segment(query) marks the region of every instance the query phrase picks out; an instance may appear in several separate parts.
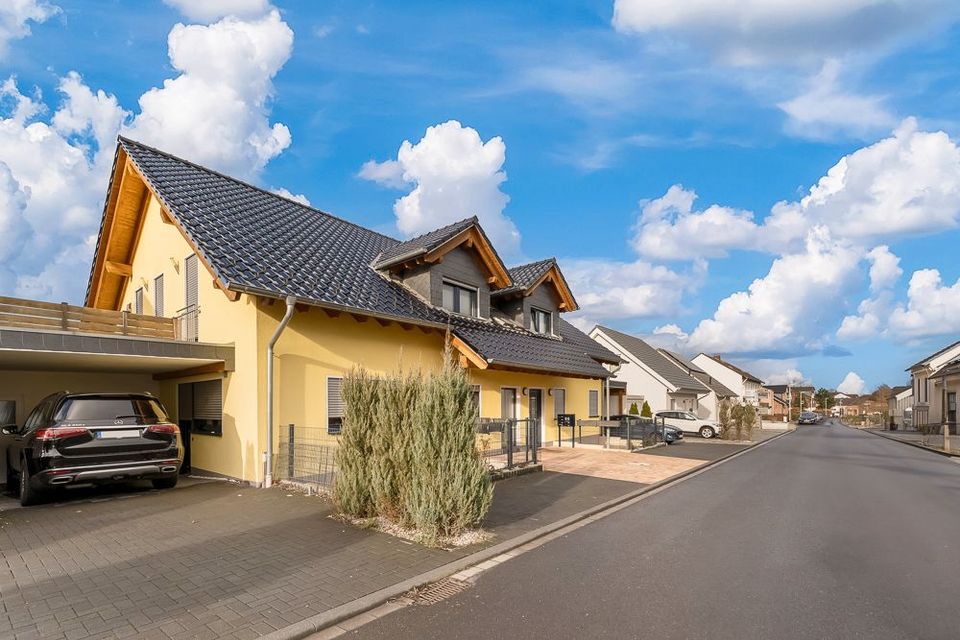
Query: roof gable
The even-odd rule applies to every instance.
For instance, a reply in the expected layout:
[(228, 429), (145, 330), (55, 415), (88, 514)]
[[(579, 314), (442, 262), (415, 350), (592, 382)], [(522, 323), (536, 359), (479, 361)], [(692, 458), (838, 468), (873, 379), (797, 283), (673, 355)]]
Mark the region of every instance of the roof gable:
[(676, 390), (681, 390), (699, 393), (707, 393), (711, 390), (688, 374), (680, 367), (644, 341), (634, 336), (598, 325), (594, 330), (603, 334), (609, 339), (618, 345), (627, 353)]
[(723, 359), (718, 355), (710, 355), (701, 353), (700, 355), (702, 355), (738, 374), (746, 381), (751, 381), (761, 385), (764, 383), (761, 379)]
[(560, 270), (555, 258), (549, 258), (544, 260), (517, 266), (510, 269), (509, 273), (512, 281), (511, 285), (493, 292), (492, 295), (496, 297), (507, 297), (513, 295), (530, 296), (540, 286), (545, 283), (552, 284), (560, 300), (559, 310), (564, 312), (578, 310), (579, 306), (565, 278)]

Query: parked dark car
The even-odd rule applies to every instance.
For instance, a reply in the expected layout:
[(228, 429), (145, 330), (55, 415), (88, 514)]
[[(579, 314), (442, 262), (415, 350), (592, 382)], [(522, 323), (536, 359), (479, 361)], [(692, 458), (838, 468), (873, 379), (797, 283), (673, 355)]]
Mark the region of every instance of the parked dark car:
[(673, 427), (659, 423), (655, 423), (652, 418), (646, 418), (632, 414), (619, 414), (610, 416), (610, 420), (620, 421), (623, 425), (622, 427), (614, 427), (609, 429), (611, 436), (625, 438), (627, 437), (627, 427), (629, 426), (631, 437), (639, 439), (644, 436), (656, 433), (659, 439), (668, 444), (672, 444), (683, 439), (682, 431)]
[(6, 452), (8, 489), (18, 487), (21, 504), (26, 505), (38, 503), (55, 489), (71, 486), (85, 486), (137, 480), (150, 480), (156, 488), (171, 488), (176, 485), (183, 458), (183, 449), (179, 429), (169, 418), (160, 401), (150, 394), (76, 394), (63, 391), (47, 396), (32, 411), (22, 427), (7, 427), (3, 429)]

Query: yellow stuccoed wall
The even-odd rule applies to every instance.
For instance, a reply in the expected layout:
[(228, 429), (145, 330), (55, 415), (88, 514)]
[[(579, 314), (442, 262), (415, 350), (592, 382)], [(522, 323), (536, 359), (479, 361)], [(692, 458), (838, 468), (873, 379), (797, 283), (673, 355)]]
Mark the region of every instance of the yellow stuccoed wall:
[[(266, 346), (286, 308), (281, 301), (266, 306), (247, 294), (232, 302), (213, 284), (213, 276), (199, 263), (199, 337), (202, 342), (234, 344), (236, 371), (225, 374), (209, 374), (159, 382), (159, 396), (172, 415), (177, 416), (177, 383), (223, 378), (223, 437), (195, 434), (191, 435), (192, 467), (256, 483), (263, 481), (263, 453), (266, 449)], [(436, 332), (426, 334), (417, 328), (405, 330), (393, 322), (385, 327), (372, 318), (362, 323), (345, 313), (334, 319), (316, 308), (297, 312), (275, 347), (275, 447), (280, 438), (280, 425), (293, 424), (326, 433), (327, 417), (327, 376), (341, 377), (357, 364), (378, 375), (400, 369), (431, 371), (441, 364), (444, 337)], [(133, 303), (136, 288), (144, 287), (144, 314), (154, 313), (154, 277), (164, 273), (165, 316), (172, 316), (185, 305), (184, 259), (193, 251), (176, 226), (163, 221), (158, 201), (151, 199), (132, 267), (133, 274), (124, 293), (122, 309)], [(515, 387), (518, 391), (518, 417), (529, 416), (529, 397), (523, 394), (524, 387), (544, 389), (544, 418), (547, 440), (556, 436), (551, 389), (566, 388), (566, 411), (586, 419), (589, 389), (601, 390), (601, 381), (537, 374), (470, 369), (471, 381), (481, 385), (481, 416), (500, 418), (500, 388)]]
[[(159, 397), (171, 414), (177, 415), (177, 383), (223, 378), (223, 433), (221, 437), (199, 434), (191, 435), (191, 459), (194, 468), (257, 482), (262, 466), (256, 419), (260, 395), (257, 389), (257, 332), (255, 299), (245, 295), (233, 303), (213, 284), (213, 277), (200, 261), (198, 267), (199, 341), (234, 345), (236, 371), (225, 374), (210, 374), (159, 382)], [(185, 306), (184, 260), (194, 252), (177, 227), (163, 221), (158, 200), (151, 198), (132, 266), (132, 275), (124, 292), (122, 308), (133, 304), (136, 289), (142, 286), (144, 290), (144, 314), (154, 314), (154, 278), (164, 273), (164, 313), (169, 318)]]

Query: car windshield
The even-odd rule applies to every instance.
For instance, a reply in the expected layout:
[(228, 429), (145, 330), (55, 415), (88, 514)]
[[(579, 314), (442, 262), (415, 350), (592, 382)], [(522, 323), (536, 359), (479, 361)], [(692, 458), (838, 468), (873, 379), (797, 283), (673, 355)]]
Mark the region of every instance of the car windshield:
[(98, 397), (80, 397), (66, 399), (55, 416), (55, 421), (110, 421), (128, 418), (136, 418), (152, 422), (162, 422), (168, 419), (163, 409), (157, 401), (149, 398), (135, 397), (120, 397), (116, 398)]

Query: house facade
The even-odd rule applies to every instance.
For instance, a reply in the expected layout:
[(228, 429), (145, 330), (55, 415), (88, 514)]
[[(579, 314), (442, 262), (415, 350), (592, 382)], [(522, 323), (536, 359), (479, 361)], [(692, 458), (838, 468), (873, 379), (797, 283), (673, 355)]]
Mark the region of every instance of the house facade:
[(957, 433), (957, 398), (960, 391), (960, 342), (956, 342), (917, 362), (907, 369), (911, 376), (912, 406), (912, 420), (914, 425), (940, 425), (946, 423), (950, 426), (951, 433)]
[(598, 418), (609, 372), (620, 360), (561, 317), (578, 306), (556, 262), (551, 259), (507, 269), (475, 217), (407, 241), (399, 241), (149, 147), (120, 138), (86, 300), (89, 308), (174, 318), (179, 334), (199, 344), (231, 345), (233, 357), (229, 367), (212, 363), (166, 373), (156, 380), (157, 393), (183, 429), (192, 468), (257, 484), (264, 482), (281, 426), (292, 425), (335, 443), (343, 412), (339, 383), (356, 366), (378, 375), (399, 370), (431, 372), (441, 365), (447, 343), (475, 386), (479, 418), (531, 418), (539, 423), (543, 440), (548, 438), (559, 412)]
[(664, 410), (681, 410), (699, 414), (701, 410), (700, 401), (710, 393), (710, 389), (676, 365), (673, 361), (639, 338), (607, 327), (595, 326), (588, 335), (605, 349), (619, 356), (623, 361), (613, 380), (626, 385), (624, 405), (628, 410), (635, 403), (641, 408), (645, 400), (654, 413)]
[(706, 395), (699, 396), (697, 415), (703, 419), (718, 421), (720, 402), (724, 400), (732, 401), (736, 398), (736, 394), (691, 361), (676, 353), (665, 349), (658, 349), (659, 352), (671, 361), (683, 371), (702, 384), (710, 391)]
[(913, 427), (912, 417), (913, 389), (909, 386), (900, 386), (891, 389), (891, 394), (888, 400), (888, 418), (889, 424), (899, 429), (907, 429)]
[(750, 404), (759, 408), (760, 402), (760, 391), (763, 381), (759, 378), (723, 359), (718, 355), (708, 355), (700, 352), (691, 362), (696, 365), (736, 394), (736, 401), (745, 404)]

